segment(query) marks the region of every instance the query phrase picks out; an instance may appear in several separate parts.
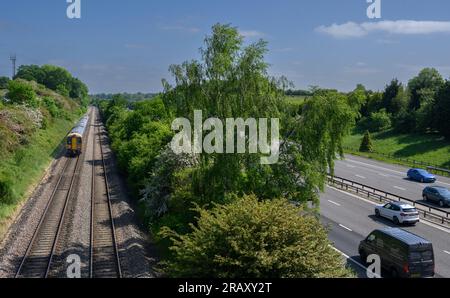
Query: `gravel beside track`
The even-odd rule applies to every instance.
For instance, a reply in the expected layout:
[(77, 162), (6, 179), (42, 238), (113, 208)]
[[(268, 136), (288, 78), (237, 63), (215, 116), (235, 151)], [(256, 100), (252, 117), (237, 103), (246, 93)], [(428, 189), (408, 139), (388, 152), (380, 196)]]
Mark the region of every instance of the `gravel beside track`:
[[(127, 278), (146, 277), (150, 278), (159, 276), (154, 269), (158, 261), (156, 250), (140, 224), (133, 205), (127, 194), (127, 189), (123, 180), (117, 169), (114, 156), (109, 146), (108, 139), (105, 129), (99, 118), (98, 109), (90, 108), (91, 122), (88, 128), (83, 154), (80, 159), (81, 167), (74, 185), (74, 189), (72, 197), (68, 203), (65, 219), (55, 251), (54, 263), (48, 277), (66, 277), (66, 271), (69, 265), (66, 261), (67, 256), (75, 254), (81, 258), (81, 276), (85, 278), (89, 277), (89, 261), (90, 257), (92, 164), (102, 164), (99, 152), (93, 153), (94, 142), (101, 140), (109, 186), (118, 250), (123, 277)], [(14, 276), (29, 244), (65, 163), (66, 159), (63, 149), (52, 163), (44, 177), (22, 209), (15, 221), (11, 226), (0, 246), (0, 278), (10, 278)], [(98, 125), (96, 131), (99, 134), (94, 137), (94, 125)], [(95, 151), (100, 151), (98, 143)], [(101, 174), (97, 170), (97, 175)]]

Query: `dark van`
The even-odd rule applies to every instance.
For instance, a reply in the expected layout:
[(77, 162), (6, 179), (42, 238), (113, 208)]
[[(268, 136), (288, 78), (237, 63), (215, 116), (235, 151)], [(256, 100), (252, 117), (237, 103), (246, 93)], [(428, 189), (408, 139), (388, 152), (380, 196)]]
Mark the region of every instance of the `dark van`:
[(359, 248), (359, 253), (362, 260), (366, 262), (368, 256), (374, 254), (380, 256), (382, 269), (386, 270), (390, 273), (391, 277), (414, 278), (434, 277), (435, 263), (432, 243), (416, 235), (399, 228), (386, 228), (373, 231), (365, 240), (361, 241)]

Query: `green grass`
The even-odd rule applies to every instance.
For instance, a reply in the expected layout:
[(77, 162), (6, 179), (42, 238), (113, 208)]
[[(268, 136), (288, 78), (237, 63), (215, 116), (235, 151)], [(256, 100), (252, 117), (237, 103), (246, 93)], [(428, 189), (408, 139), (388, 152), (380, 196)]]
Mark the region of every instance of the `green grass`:
[[(396, 163), (401, 163), (407, 165), (414, 165), (410, 162), (405, 161), (405, 159), (420, 161), (428, 164), (446, 168), (450, 168), (450, 141), (446, 140), (441, 136), (430, 134), (397, 134), (391, 130), (379, 133), (372, 134), (372, 138), (374, 153), (359, 153), (358, 150), (364, 133), (355, 129), (351, 135), (344, 140), (344, 146), (349, 149), (348, 152), (384, 161)], [(392, 157), (381, 156), (383, 155), (391, 155)]]
[(30, 137), (28, 145), (22, 146), (14, 152), (3, 156), (0, 162), (0, 174), (4, 177), (8, 177), (9, 182), (12, 192), (12, 198), (11, 202), (5, 203), (0, 203), (0, 236), (4, 233), (8, 222), (14, 214), (19, 206), (26, 198), (27, 193), (30, 189), (30, 187), (39, 181), (45, 170), (58, 152), (65, 136), (72, 126), (74, 121), (61, 119), (56, 119), (49, 125), (46, 130), (39, 130)]
[(299, 105), (303, 104), (308, 97), (309, 96), (287, 96), (286, 98), (287, 102), (293, 105)]

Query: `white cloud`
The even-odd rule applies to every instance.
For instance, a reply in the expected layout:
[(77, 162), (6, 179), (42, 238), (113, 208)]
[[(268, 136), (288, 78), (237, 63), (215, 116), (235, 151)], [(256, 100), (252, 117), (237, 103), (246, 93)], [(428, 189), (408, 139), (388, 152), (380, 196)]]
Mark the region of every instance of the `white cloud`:
[(398, 20), (396, 21), (386, 21), (357, 23), (349, 22), (342, 24), (333, 24), (330, 26), (322, 26), (315, 28), (316, 32), (323, 33), (339, 39), (348, 38), (357, 38), (366, 36), (371, 33), (376, 32), (383, 32), (393, 34), (413, 35), (422, 34), (445, 33), (450, 33), (450, 22), (438, 21), (424, 21), (402, 20)]
[(265, 36), (265, 34), (259, 31), (253, 30), (241, 30), (243, 31), (239, 31), (239, 32), (242, 36), (246, 38), (255, 37), (261, 37)]

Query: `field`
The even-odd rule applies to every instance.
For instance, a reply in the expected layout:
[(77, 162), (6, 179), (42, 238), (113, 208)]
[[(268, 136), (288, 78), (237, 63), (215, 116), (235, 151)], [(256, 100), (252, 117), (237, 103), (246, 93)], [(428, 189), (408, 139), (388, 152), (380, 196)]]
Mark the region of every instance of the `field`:
[(287, 100), (288, 103), (295, 105), (300, 105), (305, 102), (305, 100), (309, 97), (307, 96), (287, 96), (286, 100)]
[[(344, 144), (346, 151), (360, 155), (380, 160), (397, 163), (401, 163), (411, 165), (411, 163), (399, 161), (399, 159), (405, 159), (414, 160), (441, 167), (450, 168), (450, 142), (442, 137), (437, 135), (429, 134), (396, 134), (391, 130), (379, 133), (372, 134), (372, 138), (374, 153), (359, 153), (358, 150), (364, 134), (355, 130), (352, 134), (345, 139)], [(390, 155), (393, 157), (387, 157), (384, 155)]]

